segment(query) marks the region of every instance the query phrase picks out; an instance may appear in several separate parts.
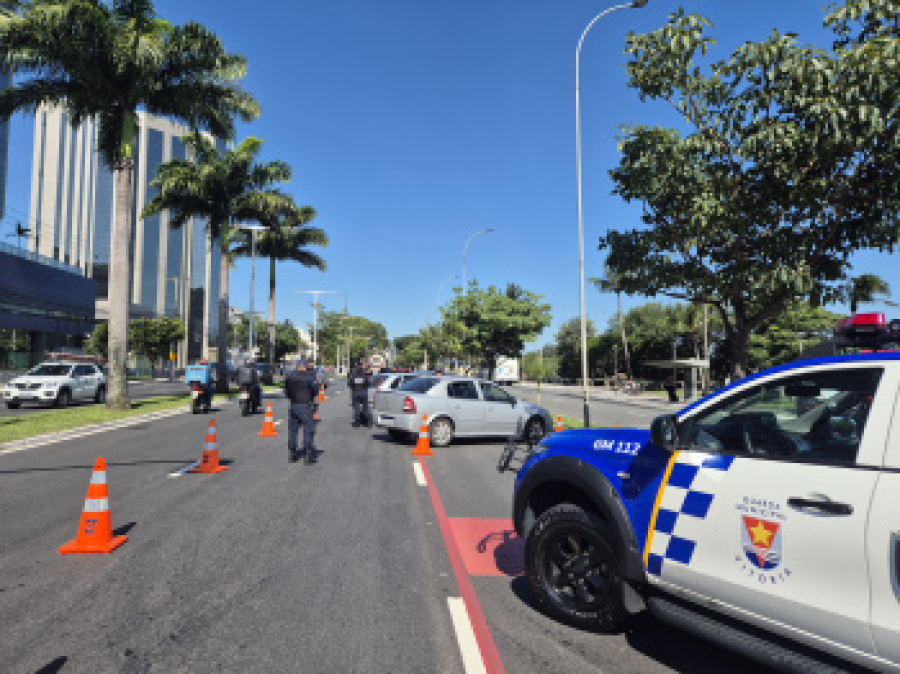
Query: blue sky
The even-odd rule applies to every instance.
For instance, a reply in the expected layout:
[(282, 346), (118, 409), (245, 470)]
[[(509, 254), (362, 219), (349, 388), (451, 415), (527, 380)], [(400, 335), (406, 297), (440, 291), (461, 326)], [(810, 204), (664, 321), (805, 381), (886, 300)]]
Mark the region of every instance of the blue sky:
[[(391, 337), (417, 332), (461, 282), (463, 246), (471, 234), (490, 227), (494, 232), (474, 239), (468, 251), (466, 274), (483, 285), (513, 282), (542, 295), (553, 307), (553, 323), (534, 345), (549, 342), (562, 322), (579, 314), (574, 128), (574, 51), (579, 36), (591, 18), (610, 4), (576, 0), (461, 0), (446, 2), (414, 0), (346, 0), (240, 3), (229, 0), (156, 0), (159, 14), (173, 22), (200, 21), (219, 34), (227, 49), (245, 54), (250, 67), (244, 85), (261, 101), (262, 117), (239, 130), (239, 139), (251, 134), (266, 140), (263, 160), (285, 159), (295, 170), (290, 188), (299, 203), (315, 207), (332, 243), (323, 252), (329, 267), (326, 274), (285, 263), (278, 268), (277, 317), (303, 325), (312, 321), (310, 298), (293, 290), (319, 289), (346, 292), (350, 312), (384, 323)], [(674, 125), (678, 122), (663, 106), (641, 102), (626, 85), (623, 50), (627, 33), (656, 30), (679, 5), (710, 18), (715, 23), (713, 58), (725, 58), (738, 43), (763, 38), (772, 28), (799, 33), (802, 41), (829, 43), (821, 27), (824, 0), (757, 0), (753, 3), (652, 0), (645, 9), (618, 11), (599, 21), (588, 36), (582, 55), (582, 102), (586, 276), (602, 276), (603, 254), (596, 249), (599, 236), (610, 228), (638, 227), (640, 208), (613, 197), (606, 172), (617, 164), (616, 125), (636, 123)], [(22, 116), (12, 119), (7, 215), (0, 228), (5, 235), (29, 210), (33, 118)], [(864, 253), (856, 257), (855, 271), (879, 274), (900, 294), (900, 279), (887, 254)], [(250, 262), (240, 260), (232, 277), (232, 304), (249, 307)], [(607, 324), (616, 303), (588, 286), (588, 315), (600, 326)], [(267, 263), (258, 259), (255, 307), (267, 308)], [(322, 296), (325, 308), (342, 309), (343, 294)], [(626, 308), (648, 300), (627, 297)]]

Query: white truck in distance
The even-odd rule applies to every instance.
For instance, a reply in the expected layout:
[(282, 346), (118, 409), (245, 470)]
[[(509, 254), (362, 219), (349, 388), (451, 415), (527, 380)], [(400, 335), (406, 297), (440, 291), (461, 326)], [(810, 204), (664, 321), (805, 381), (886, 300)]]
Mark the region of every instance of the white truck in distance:
[(505, 386), (511, 385), (519, 382), (519, 361), (515, 358), (510, 358), (503, 356), (499, 356), (496, 365), (492, 379), (500, 385)]

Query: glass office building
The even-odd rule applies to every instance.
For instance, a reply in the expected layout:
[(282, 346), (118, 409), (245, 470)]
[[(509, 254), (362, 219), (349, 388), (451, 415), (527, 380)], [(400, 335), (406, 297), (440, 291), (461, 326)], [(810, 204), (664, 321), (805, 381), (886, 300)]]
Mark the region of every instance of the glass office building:
[[(219, 289), (219, 246), (210, 244), (204, 220), (195, 218), (179, 229), (168, 228), (168, 212), (147, 219), (138, 216), (156, 191), (149, 185), (161, 164), (174, 158), (189, 159), (189, 152), (182, 138), (190, 131), (180, 124), (145, 113), (138, 113), (138, 128), (135, 146), (135, 175), (131, 217), (130, 255), (132, 267), (129, 292), (132, 316), (176, 316), (185, 321), (188, 337), (178, 348), (179, 365), (209, 355), (214, 348), (218, 329), (217, 300)], [(102, 321), (107, 317), (109, 266), (115, 207), (114, 175), (97, 153), (95, 120), (88, 120), (77, 127), (71, 126), (63, 109), (43, 106), (36, 112), (31, 202), (32, 229), (29, 240), (29, 250), (79, 268), (97, 283), (97, 318)]]

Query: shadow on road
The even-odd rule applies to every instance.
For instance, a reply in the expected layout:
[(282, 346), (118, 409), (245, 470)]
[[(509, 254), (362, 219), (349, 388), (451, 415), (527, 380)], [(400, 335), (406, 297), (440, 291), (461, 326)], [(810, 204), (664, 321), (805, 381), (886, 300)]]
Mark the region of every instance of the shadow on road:
[[(689, 674), (718, 674), (726, 670), (731, 674), (764, 674), (771, 670), (713, 644), (661, 622), (645, 611), (633, 617), (623, 632), (628, 644), (636, 651), (678, 672)], [(531, 609), (555, 621), (536, 604), (527, 579), (522, 575), (511, 580), (510, 588), (519, 600)], [(576, 627), (569, 628), (580, 632)]]
[(56, 658), (36, 671), (36, 674), (55, 674), (61, 671), (69, 659), (65, 656), (61, 656)]
[(113, 536), (127, 535), (136, 525), (136, 522), (129, 522), (118, 527), (113, 530)]

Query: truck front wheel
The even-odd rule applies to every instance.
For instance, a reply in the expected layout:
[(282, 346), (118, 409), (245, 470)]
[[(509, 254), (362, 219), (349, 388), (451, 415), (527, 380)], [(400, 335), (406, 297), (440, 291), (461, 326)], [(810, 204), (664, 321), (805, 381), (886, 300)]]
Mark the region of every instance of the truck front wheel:
[(527, 537), (525, 552), (526, 571), (530, 586), (538, 604), (551, 615), (576, 627), (604, 632), (614, 632), (622, 629), (629, 615), (623, 604), (623, 583), (619, 554), (613, 533), (606, 523), (597, 516), (574, 505), (565, 503), (555, 506), (542, 514)]

